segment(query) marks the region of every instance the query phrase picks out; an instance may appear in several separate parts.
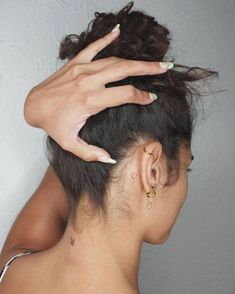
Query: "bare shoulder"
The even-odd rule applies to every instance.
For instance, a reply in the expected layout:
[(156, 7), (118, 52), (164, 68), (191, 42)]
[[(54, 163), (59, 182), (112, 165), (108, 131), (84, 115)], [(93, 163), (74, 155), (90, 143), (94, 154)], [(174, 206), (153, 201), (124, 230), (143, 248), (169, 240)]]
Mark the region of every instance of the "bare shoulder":
[[(25, 282), (27, 280), (26, 277), (30, 271), (29, 270), (31, 262), (32, 264), (32, 259), (34, 259), (34, 255), (39, 254), (40, 252), (38, 253), (28, 254), (26, 255), (22, 255), (14, 259), (9, 265), (4, 275), (0, 284), (0, 294), (4, 293), (5, 294), (15, 293), (19, 293), (18, 291)], [(22, 253), (34, 251), (34, 250), (18, 248), (13, 248), (4, 253), (4, 255), (1, 255), (0, 266), (0, 270), (2, 270), (6, 263), (12, 258), (17, 255)]]

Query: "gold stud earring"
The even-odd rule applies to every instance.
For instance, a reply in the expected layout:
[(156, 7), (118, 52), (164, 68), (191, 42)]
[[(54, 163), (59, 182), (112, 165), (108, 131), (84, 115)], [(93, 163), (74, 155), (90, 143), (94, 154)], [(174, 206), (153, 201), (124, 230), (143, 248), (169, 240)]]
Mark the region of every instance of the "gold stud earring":
[(156, 197), (157, 194), (154, 186), (151, 186), (150, 191), (146, 193), (146, 194), (149, 199), (148, 208), (151, 209), (152, 205), (152, 198)]

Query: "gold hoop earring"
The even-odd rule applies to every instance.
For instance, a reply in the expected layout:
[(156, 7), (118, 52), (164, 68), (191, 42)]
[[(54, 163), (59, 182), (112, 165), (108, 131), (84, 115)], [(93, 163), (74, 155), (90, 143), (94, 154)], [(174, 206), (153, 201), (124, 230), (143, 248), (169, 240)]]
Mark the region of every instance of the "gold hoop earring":
[[(147, 154), (152, 155), (154, 153), (152, 152), (148, 152), (144, 146), (144, 152)], [(160, 161), (161, 155), (158, 157), (157, 163)]]
[(154, 152), (148, 152), (144, 146), (144, 152), (150, 155), (154, 154), (152, 153)]
[(151, 209), (152, 205), (152, 198), (156, 197), (157, 194), (154, 186), (151, 186), (150, 191), (146, 193), (147, 197), (149, 198), (148, 209)]

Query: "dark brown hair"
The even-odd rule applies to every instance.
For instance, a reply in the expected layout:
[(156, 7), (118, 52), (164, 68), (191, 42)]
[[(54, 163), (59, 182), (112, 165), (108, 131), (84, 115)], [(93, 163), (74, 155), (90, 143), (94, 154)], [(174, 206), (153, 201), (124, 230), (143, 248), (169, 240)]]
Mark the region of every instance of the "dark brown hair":
[[(159, 96), (156, 101), (148, 105), (128, 104), (109, 108), (89, 118), (79, 133), (80, 137), (88, 143), (102, 147), (110, 153), (111, 157), (117, 160), (117, 164), (113, 165), (99, 162), (86, 162), (60, 147), (52, 138), (48, 137), (47, 144), (51, 164), (62, 182), (70, 200), (71, 216), (83, 193), (89, 194), (90, 203), (97, 209), (106, 212), (105, 198), (107, 187), (112, 175), (112, 171), (122, 159), (126, 157), (127, 151), (134, 147), (141, 138), (145, 140), (154, 139), (162, 144), (164, 155), (167, 161), (169, 177), (168, 185), (173, 185), (177, 180), (179, 170), (179, 148), (183, 143), (190, 148), (194, 123), (197, 113), (195, 105), (198, 98), (202, 95), (197, 86), (190, 83), (199, 80), (205, 80), (209, 77), (218, 76), (217, 72), (207, 69), (184, 66), (176, 63), (174, 59), (167, 58), (167, 61), (174, 61), (175, 67), (164, 74), (132, 77), (107, 84), (106, 87), (110, 87), (130, 84), (140, 89), (155, 93)], [(164, 61), (170, 45), (170, 33), (167, 27), (159, 24), (155, 18), (141, 11), (131, 11), (134, 2), (131, 2), (117, 13), (103, 13), (95, 12), (95, 17), (88, 25), (88, 29), (79, 35), (71, 34), (65, 37), (61, 42), (59, 54), (60, 59), (71, 59), (83, 49), (91, 43), (110, 32), (116, 24), (120, 24), (120, 36), (95, 56), (94, 60), (114, 56), (134, 60), (157, 61)]]

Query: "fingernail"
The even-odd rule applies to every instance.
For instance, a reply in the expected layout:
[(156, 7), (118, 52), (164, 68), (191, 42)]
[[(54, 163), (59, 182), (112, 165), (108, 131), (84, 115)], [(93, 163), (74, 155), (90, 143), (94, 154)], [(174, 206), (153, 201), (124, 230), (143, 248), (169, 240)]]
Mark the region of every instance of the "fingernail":
[(114, 159), (106, 157), (99, 157), (98, 160), (102, 162), (109, 163), (113, 164), (117, 162), (114, 160)]
[(152, 101), (156, 100), (158, 97), (155, 93), (153, 93), (149, 92), (149, 96)]
[(113, 29), (111, 32), (115, 32), (119, 29), (120, 25), (121, 24), (117, 24)]
[(170, 62), (160, 62), (160, 67), (163, 69), (170, 69), (174, 67), (174, 63)]

